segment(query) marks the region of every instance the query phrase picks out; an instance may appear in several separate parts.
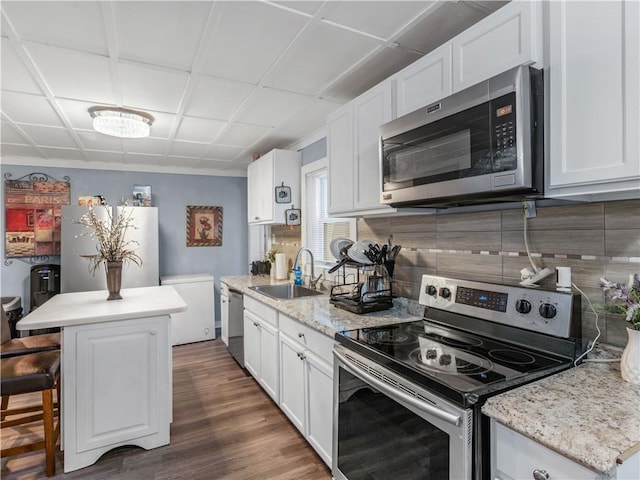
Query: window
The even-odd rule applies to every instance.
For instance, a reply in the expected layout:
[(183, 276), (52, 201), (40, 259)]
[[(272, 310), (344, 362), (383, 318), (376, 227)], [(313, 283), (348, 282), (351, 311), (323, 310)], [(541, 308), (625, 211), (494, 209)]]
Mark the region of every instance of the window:
[(302, 217), (302, 244), (312, 251), (316, 265), (321, 266), (333, 266), (336, 261), (330, 250), (331, 239), (341, 238), (355, 239), (355, 219), (350, 219), (329, 217), (327, 212), (328, 206), (328, 193), (327, 162), (325, 158), (302, 167), (302, 197), (305, 202)]

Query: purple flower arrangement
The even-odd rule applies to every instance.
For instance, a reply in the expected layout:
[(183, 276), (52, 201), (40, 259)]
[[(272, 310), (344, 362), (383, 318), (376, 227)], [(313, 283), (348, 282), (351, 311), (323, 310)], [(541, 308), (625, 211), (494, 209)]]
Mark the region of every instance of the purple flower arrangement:
[(629, 328), (640, 331), (640, 280), (638, 274), (634, 274), (628, 286), (620, 282), (611, 282), (605, 278), (601, 278), (601, 286), (607, 296), (611, 299), (611, 303), (607, 304), (605, 308), (607, 312), (625, 315), (625, 320), (631, 324)]

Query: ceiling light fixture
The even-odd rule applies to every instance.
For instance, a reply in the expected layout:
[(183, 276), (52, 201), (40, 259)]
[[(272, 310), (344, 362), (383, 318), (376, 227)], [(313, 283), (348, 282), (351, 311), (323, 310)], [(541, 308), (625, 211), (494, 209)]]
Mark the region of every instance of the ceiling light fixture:
[(140, 138), (147, 137), (150, 131), (150, 127), (154, 120), (153, 116), (145, 112), (138, 111), (119, 107), (107, 107), (95, 106), (88, 109), (89, 114), (93, 119), (93, 128), (98, 132), (108, 135), (123, 138)]

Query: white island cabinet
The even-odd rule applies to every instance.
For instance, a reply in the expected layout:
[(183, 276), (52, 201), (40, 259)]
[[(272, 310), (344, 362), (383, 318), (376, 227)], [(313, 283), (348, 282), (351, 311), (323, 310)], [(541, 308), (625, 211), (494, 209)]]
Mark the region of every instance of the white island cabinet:
[(64, 451), (64, 472), (70, 472), (93, 464), (107, 451), (122, 445), (135, 445), (149, 449), (169, 444), (169, 428), (172, 418), (172, 363), (170, 314), (185, 311), (188, 306), (172, 286), (156, 286), (121, 290), (122, 300), (107, 301), (107, 291), (82, 292), (59, 294), (20, 320), (17, 325), (19, 330), (62, 327), (62, 447)]

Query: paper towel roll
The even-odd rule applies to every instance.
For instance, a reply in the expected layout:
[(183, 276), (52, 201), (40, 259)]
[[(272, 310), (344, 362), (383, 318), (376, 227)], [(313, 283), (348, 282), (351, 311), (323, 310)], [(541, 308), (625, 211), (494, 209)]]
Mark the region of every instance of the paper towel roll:
[(556, 285), (559, 290), (571, 290), (571, 267), (557, 267), (557, 280)]
[(287, 278), (287, 271), (286, 258), (284, 253), (277, 253), (275, 256), (275, 269), (276, 273), (275, 278), (278, 280), (282, 280)]

